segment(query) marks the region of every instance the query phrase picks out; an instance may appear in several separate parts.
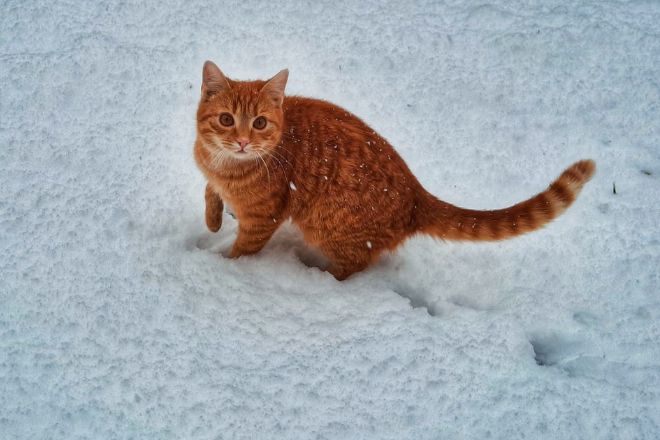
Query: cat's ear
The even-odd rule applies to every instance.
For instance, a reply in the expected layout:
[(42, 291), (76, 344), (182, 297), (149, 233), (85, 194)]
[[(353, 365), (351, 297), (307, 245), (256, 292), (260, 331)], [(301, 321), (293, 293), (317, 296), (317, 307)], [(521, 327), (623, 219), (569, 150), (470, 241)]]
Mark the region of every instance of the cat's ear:
[(261, 90), (261, 94), (271, 100), (272, 103), (277, 107), (281, 107), (284, 97), (284, 92), (288, 77), (288, 69), (282, 70), (273, 77), (267, 81), (267, 83), (263, 86)]
[(203, 69), (202, 94), (208, 96), (225, 91), (230, 89), (229, 82), (220, 69), (211, 61), (205, 61)]

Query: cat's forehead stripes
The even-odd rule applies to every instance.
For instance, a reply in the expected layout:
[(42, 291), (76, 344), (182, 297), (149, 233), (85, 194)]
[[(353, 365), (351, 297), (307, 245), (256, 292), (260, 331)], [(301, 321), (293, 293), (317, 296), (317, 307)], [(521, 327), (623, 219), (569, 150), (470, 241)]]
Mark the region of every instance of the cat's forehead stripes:
[(261, 101), (260, 96), (261, 98), (260, 92), (265, 82), (261, 81), (242, 82), (230, 81), (231, 87), (231, 91), (229, 98), (231, 111), (235, 114), (247, 116), (255, 116), (259, 113)]

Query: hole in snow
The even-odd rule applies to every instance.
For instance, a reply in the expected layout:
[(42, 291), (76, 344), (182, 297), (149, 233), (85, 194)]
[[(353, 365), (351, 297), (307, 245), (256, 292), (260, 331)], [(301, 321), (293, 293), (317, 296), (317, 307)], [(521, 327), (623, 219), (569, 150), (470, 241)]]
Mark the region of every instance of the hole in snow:
[(413, 308), (424, 308), (430, 316), (439, 316), (435, 308), (428, 299), (431, 295), (423, 289), (419, 289), (406, 285), (399, 285), (392, 288), (393, 292), (408, 300)]
[(541, 342), (537, 340), (530, 340), (530, 343), (532, 346), (534, 354), (534, 359), (537, 365), (542, 366), (548, 366), (553, 364), (552, 360), (551, 362), (552, 357), (551, 353), (552, 349)]
[(329, 265), (327, 258), (323, 255), (321, 251), (317, 249), (307, 245), (301, 245), (300, 247), (296, 248), (294, 252), (299, 261), (306, 266), (312, 268), (317, 268), (322, 271), (326, 271)]
[(530, 343), (533, 349), (535, 362), (541, 366), (553, 366), (557, 365), (561, 366), (562, 364), (580, 356), (583, 344), (579, 341), (554, 333), (548, 333), (546, 334), (538, 334), (530, 338)]

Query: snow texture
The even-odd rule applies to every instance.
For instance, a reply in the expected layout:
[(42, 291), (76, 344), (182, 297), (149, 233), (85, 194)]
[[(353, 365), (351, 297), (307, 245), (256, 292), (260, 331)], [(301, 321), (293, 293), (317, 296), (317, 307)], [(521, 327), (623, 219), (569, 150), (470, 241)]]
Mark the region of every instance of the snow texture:
[[(656, 1), (599, 0), (569, 1), (273, 2), (91, 2), (3, 0), (0, 4), (0, 433), (1, 439), (460, 439), (656, 439), (660, 437), (660, 6)], [(419, 236), (369, 270), (340, 283), (328, 274), (302, 263), (306, 251), (294, 227), (285, 226), (259, 255), (229, 261), (218, 254), (236, 235), (237, 222), (228, 214), (218, 235), (206, 231), (203, 218), (203, 179), (193, 162), (194, 121), (202, 63), (213, 59), (231, 78), (267, 78), (286, 66), (291, 70), (287, 92), (332, 100), (357, 114), (394, 144), (423, 184), (438, 197), (463, 206), (481, 209), (503, 207), (536, 194), (576, 159), (595, 158), (599, 171), (572, 208), (544, 230), (497, 244), (443, 243)]]

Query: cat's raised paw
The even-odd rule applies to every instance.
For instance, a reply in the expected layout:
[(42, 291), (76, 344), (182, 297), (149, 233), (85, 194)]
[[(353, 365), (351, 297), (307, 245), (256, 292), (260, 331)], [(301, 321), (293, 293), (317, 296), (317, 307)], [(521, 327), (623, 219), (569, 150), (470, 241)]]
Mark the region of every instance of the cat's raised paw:
[(206, 215), (206, 219), (205, 217), (207, 227), (211, 232), (215, 233), (219, 231), (222, 225), (222, 212), (218, 215), (211, 213), (207, 210)]

